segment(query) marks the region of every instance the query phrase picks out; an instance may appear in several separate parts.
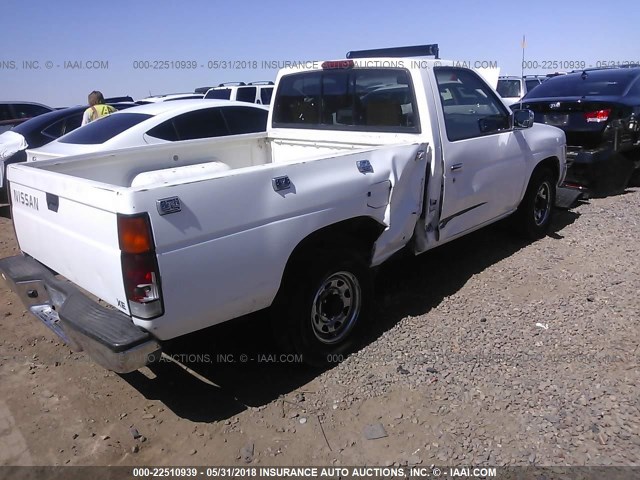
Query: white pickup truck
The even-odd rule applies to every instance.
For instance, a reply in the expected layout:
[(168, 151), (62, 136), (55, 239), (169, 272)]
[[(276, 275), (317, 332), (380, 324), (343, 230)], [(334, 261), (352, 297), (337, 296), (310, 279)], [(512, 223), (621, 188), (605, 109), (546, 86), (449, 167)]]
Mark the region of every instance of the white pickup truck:
[(83, 349), (98, 363), (117, 372), (130, 372), (157, 359), (164, 341), (268, 307), (278, 336), (311, 364), (323, 364), (349, 349), (368, 318), (374, 268), (403, 248), (419, 254), (513, 214), (520, 230), (533, 239), (544, 235), (551, 219), (556, 187), (565, 179), (565, 137), (561, 129), (534, 123), (530, 111), (510, 112), (477, 72), (428, 57), (431, 46), (416, 49), (407, 48), (352, 52), (344, 59), (281, 70), (278, 75), (266, 133), (147, 146), (10, 166), (8, 173), (15, 230), (22, 254), (0, 260), (0, 271), (28, 308), (74, 348)]

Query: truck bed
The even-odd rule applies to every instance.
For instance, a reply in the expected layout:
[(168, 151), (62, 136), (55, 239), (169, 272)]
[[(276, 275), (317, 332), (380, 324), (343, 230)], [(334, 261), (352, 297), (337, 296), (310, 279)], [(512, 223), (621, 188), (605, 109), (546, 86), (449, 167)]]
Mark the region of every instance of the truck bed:
[[(131, 149), (11, 166), (9, 174), (17, 235), (21, 250), (118, 309), (130, 315), (123, 286), (117, 225), (118, 214), (148, 213), (155, 241), (155, 249), (162, 278), (165, 314), (154, 320), (134, 319), (135, 323), (162, 340), (268, 307), (277, 292), (286, 262), (296, 245), (309, 234), (325, 226), (364, 214), (389, 227), (377, 247), (377, 261), (383, 261), (411, 237), (422, 202), (421, 194), (427, 159), (415, 160), (418, 144), (371, 147), (364, 143), (342, 147), (340, 140), (322, 143), (295, 139), (271, 145), (262, 133), (237, 137)], [(179, 198), (181, 212), (164, 215), (158, 210), (158, 201)], [(274, 188), (274, 179), (285, 177), (292, 183), (281, 192)], [(294, 149), (297, 160), (285, 156), (286, 148)], [(204, 308), (201, 298), (208, 298), (215, 309)], [(210, 281), (222, 275), (226, 279), (212, 287)], [(280, 160), (274, 163), (273, 149), (280, 153)], [(359, 172), (359, 161), (371, 167)], [(392, 186), (397, 187), (398, 196), (392, 195)]]
[(30, 163), (28, 167), (118, 187), (150, 188), (167, 184), (202, 180), (221, 175), (232, 170), (274, 163), (283, 163), (304, 161), (342, 153), (368, 149), (385, 144), (411, 143), (416, 139), (384, 135), (361, 135), (360, 141), (354, 141), (353, 136), (340, 141), (340, 133), (334, 141), (309, 140), (307, 136), (283, 138), (270, 138), (264, 133), (258, 133), (211, 139), (204, 139), (151, 146), (136, 147), (96, 154), (89, 154)]

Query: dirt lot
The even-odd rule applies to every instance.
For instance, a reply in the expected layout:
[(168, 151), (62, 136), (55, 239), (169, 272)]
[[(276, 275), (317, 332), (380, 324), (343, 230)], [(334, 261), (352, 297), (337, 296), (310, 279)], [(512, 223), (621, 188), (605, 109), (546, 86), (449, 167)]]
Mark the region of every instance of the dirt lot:
[[(640, 191), (632, 190), (623, 195), (590, 201), (570, 211), (558, 211), (550, 236), (529, 245), (518, 240), (502, 225), (491, 227), (421, 257), (395, 261), (381, 270), (377, 282), (376, 318), (360, 351), (324, 373), (306, 369), (271, 348), (263, 314), (175, 341), (167, 352), (180, 362), (167, 361), (123, 377), (94, 366), (83, 353), (71, 353), (45, 326), (26, 314), (17, 297), (0, 284), (0, 465), (381, 465), (640, 465), (640, 332), (638, 288), (640, 284)], [(6, 207), (0, 213), (0, 258), (18, 253)]]

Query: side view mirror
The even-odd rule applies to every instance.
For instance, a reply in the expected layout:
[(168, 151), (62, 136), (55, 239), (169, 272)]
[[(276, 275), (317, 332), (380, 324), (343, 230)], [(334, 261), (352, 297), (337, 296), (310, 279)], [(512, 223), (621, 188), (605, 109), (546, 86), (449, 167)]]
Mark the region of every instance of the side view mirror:
[(516, 110), (513, 114), (513, 125), (515, 129), (524, 129), (532, 127), (534, 123), (534, 113), (530, 110)]

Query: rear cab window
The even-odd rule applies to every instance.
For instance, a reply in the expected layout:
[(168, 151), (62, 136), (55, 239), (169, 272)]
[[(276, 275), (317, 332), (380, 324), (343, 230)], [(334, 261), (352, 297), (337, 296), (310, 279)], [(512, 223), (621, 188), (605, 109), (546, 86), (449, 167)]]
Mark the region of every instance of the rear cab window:
[(281, 78), (277, 93), (274, 98), (273, 127), (282, 128), (302, 128), (413, 133), (420, 133), (418, 114), (414, 91), (410, 76), (406, 69), (386, 68), (353, 68), (305, 72), (288, 75)]
[(60, 138), (58, 142), (72, 144), (101, 144), (109, 140), (119, 134), (151, 117), (152, 116), (147, 114), (125, 113), (116, 113), (96, 120)]

